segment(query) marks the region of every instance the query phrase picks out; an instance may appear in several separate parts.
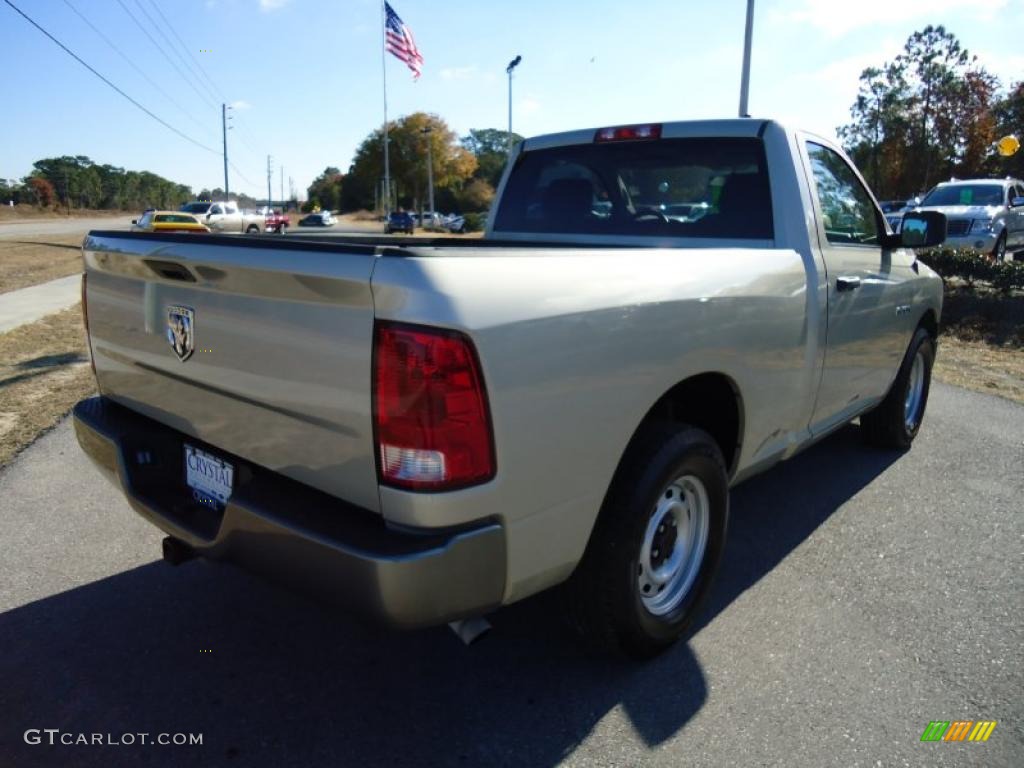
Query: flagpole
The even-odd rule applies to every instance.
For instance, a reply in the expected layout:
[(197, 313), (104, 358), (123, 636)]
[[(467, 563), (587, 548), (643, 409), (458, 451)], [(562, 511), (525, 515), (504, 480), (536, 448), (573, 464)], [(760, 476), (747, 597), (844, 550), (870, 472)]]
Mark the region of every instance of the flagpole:
[(382, 72), (384, 116), (383, 138), (384, 172), (384, 201), (383, 208), (385, 217), (390, 213), (390, 193), (388, 129), (386, 83), (386, 32), (387, 20), (385, 6), (387, 0), (382, 0), (381, 8), (382, 14)]

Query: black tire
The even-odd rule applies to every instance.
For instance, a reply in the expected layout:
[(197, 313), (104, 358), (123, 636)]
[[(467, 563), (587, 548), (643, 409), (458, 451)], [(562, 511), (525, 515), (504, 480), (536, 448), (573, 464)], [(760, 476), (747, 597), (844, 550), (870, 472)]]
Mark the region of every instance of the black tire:
[(259, 234), (259, 227), (256, 225), (251, 225), (246, 229), (246, 234)]
[[(918, 328), (913, 337), (895, 380), (885, 399), (873, 410), (861, 416), (860, 421), (863, 434), (868, 444), (882, 448), (905, 450), (910, 447), (920, 428), (924, 415), (930, 389), (930, 382), (936, 349), (935, 340), (925, 328)], [(920, 352), (924, 368), (923, 389), (912, 419), (907, 412), (907, 398), (914, 361)]]
[(1004, 230), (999, 236), (992, 252), (992, 257), (995, 262), (1002, 262), (1006, 260), (1006, 254), (1007, 234)]
[(279, 226), (277, 230), (277, 234), (282, 235), (288, 234), (287, 233), (288, 228), (287, 226), (283, 224)]
[[(655, 424), (642, 428), (623, 459), (602, 508), (582, 561), (565, 589), (568, 616), (584, 638), (604, 651), (620, 652), (637, 659), (648, 659), (667, 649), (688, 631), (708, 594), (723, 551), (728, 518), (728, 482), (724, 459), (718, 445), (706, 432), (686, 425)], [(641, 552), (649, 526), (675, 480), (686, 476), (702, 482), (707, 499), (706, 544), (689, 589), (682, 593), (681, 601), (661, 616), (646, 607), (639, 582)]]

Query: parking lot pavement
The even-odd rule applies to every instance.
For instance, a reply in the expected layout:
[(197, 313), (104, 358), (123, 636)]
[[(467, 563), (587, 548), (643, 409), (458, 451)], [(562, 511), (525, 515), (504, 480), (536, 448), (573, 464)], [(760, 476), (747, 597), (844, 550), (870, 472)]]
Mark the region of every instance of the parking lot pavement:
[[(1024, 751), (1022, 650), (1024, 406), (936, 383), (923, 429), (912, 452), (901, 454), (865, 450), (855, 426), (844, 429), (795, 459), (735, 489), (725, 561), (705, 619), (691, 640), (645, 666), (594, 657), (582, 652), (561, 622), (557, 595), (540, 596), (496, 613), (492, 634), (465, 649), (446, 628), (405, 634), (368, 628), (229, 567), (194, 562), (175, 568), (156, 561), (161, 535), (134, 515), (80, 454), (67, 421), (0, 473), (0, 713), (0, 765), (180, 765), (743, 766), (1019, 766)], [(203, 746), (27, 746), (23, 733), (31, 729), (57, 728), (69, 734), (202, 733)], [(921, 735), (930, 720), (997, 720), (986, 743), (921, 743)]]
[(20, 325), (34, 322), (47, 315), (70, 307), (80, 300), (82, 279), (80, 274), (75, 274), (17, 290), (0, 294), (0, 333), (8, 331)]

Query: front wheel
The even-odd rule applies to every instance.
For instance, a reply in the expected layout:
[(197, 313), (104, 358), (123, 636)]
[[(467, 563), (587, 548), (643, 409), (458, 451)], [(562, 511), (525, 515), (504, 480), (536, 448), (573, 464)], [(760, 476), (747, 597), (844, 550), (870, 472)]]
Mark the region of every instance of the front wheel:
[(671, 646), (690, 628), (708, 594), (722, 554), (728, 517), (728, 490), (725, 463), (718, 446), (708, 434), (696, 428), (667, 424), (648, 425), (634, 440), (612, 484), (581, 563), (567, 587), (568, 612), (580, 632), (606, 650), (620, 651), (635, 658), (650, 658)]
[(998, 263), (1006, 260), (1007, 235), (1005, 231), (1000, 235), (992, 252), (993, 260)]
[(935, 341), (927, 330), (919, 327), (913, 337), (895, 380), (887, 396), (874, 410), (861, 416), (861, 426), (867, 442), (878, 447), (907, 450), (915, 438), (922, 423), (930, 389), (930, 382), (936, 351)]

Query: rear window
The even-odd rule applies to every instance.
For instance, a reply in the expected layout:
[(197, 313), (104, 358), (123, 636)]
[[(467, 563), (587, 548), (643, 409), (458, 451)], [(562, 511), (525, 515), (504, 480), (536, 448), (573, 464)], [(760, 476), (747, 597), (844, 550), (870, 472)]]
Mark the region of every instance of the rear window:
[(758, 139), (728, 138), (698, 138), (577, 145), (530, 151), (520, 156), (506, 186), (495, 218), (494, 231), (514, 232), (718, 238), (769, 239), (773, 237), (770, 192), (762, 142)]

